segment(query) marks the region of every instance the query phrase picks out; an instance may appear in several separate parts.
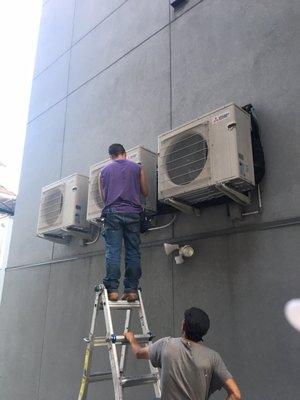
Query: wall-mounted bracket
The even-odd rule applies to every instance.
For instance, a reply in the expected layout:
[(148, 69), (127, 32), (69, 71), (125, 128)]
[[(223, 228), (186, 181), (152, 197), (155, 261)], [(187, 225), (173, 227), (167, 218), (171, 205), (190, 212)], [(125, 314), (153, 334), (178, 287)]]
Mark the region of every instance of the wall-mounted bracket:
[(38, 234), (37, 236), (40, 238), (46, 239), (55, 243), (67, 245), (70, 244), (71, 240), (71, 236), (63, 236), (47, 234)]
[(184, 203), (174, 199), (175, 198), (167, 198), (164, 200), (164, 204), (165, 203), (172, 206), (182, 212), (186, 214), (197, 216), (200, 216), (200, 211), (199, 209)]
[(258, 215), (262, 213), (263, 205), (262, 207), (262, 202), (260, 186), (256, 185), (255, 189), (253, 191), (249, 192), (249, 199), (251, 195), (251, 204), (243, 205), (240, 204), (235, 202), (232, 202), (228, 204), (228, 214), (231, 220), (240, 221), (245, 217), (248, 216)]
[(251, 203), (251, 199), (250, 196), (244, 195), (246, 194), (241, 193), (236, 190), (229, 187), (224, 183), (220, 183), (214, 186), (219, 190), (219, 191), (227, 196), (237, 203), (243, 205), (248, 205)]
[(75, 226), (68, 226), (65, 228), (60, 228), (68, 234), (72, 236), (80, 238), (88, 241), (93, 240), (93, 235), (91, 227), (91, 224), (89, 228), (83, 228)]

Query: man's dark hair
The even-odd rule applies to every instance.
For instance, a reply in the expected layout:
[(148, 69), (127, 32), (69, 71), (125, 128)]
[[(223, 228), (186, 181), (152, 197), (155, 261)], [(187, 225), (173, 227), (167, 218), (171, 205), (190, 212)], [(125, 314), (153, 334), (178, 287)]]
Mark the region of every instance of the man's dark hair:
[(118, 156), (126, 153), (125, 149), (122, 144), (117, 143), (113, 143), (115, 144), (110, 145), (108, 149), (108, 152), (110, 156), (114, 158), (114, 157), (118, 157)]
[(197, 342), (202, 341), (203, 336), (206, 334), (209, 329), (210, 325), (210, 321), (208, 315), (202, 310), (193, 306), (192, 308), (186, 310), (184, 314), (184, 329), (185, 337), (190, 340)]

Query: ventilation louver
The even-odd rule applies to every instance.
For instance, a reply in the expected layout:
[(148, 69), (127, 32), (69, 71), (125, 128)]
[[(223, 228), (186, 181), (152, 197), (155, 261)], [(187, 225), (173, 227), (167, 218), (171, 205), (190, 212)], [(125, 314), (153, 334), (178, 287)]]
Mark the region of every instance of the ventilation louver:
[(41, 198), (41, 203), (39, 225), (39, 229), (50, 227), (60, 223), (62, 219), (62, 214), (64, 195), (64, 185), (59, 186), (61, 187), (56, 187), (47, 191), (43, 192)]

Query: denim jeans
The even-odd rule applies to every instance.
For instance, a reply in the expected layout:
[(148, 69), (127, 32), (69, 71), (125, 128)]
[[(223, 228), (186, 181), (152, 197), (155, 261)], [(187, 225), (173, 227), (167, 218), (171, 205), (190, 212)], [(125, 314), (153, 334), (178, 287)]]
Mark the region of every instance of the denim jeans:
[(109, 293), (110, 292), (114, 292), (118, 290), (120, 275), (121, 277), (120, 267), (122, 242), (124, 239), (125, 253), (125, 265), (124, 288), (124, 292), (136, 292), (138, 288), (139, 280), (141, 276), (140, 248), (140, 216), (136, 213), (118, 213), (113, 211), (113, 209), (110, 209), (103, 215), (105, 219), (102, 234), (104, 238), (106, 247), (106, 277), (102, 280)]

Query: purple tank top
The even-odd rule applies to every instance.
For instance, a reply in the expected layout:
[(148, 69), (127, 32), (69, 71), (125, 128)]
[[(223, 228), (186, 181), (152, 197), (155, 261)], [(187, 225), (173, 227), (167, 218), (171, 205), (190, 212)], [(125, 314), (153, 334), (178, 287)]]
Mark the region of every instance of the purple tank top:
[(142, 210), (141, 203), (140, 180), (141, 166), (133, 161), (122, 159), (120, 160), (115, 160), (102, 169), (100, 176), (105, 206), (102, 212), (104, 212), (109, 208), (114, 208), (116, 212), (125, 213), (140, 213)]

